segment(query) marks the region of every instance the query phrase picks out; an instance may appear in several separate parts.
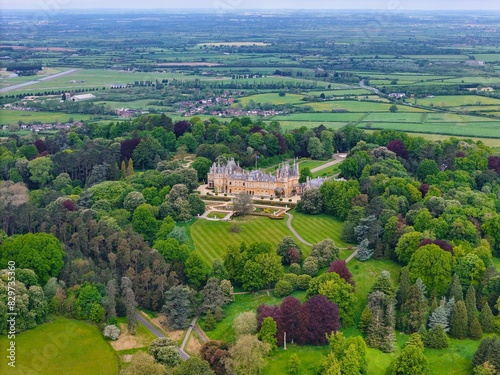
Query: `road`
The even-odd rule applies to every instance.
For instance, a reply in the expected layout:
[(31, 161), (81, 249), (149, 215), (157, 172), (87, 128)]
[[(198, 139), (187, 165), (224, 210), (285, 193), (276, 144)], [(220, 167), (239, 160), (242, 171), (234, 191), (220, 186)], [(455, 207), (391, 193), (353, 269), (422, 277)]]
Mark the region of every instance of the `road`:
[(333, 165), (338, 164), (344, 161), (347, 155), (348, 154), (338, 154), (336, 159), (329, 162), (321, 165), (317, 167), (311, 169), (311, 172), (314, 173), (327, 168)]
[(39, 80), (30, 81), (14, 85), (3, 88), (0, 89), (0, 93), (8, 92), (11, 91), (24, 87), (28, 86), (45, 81), (47, 81), (58, 78), (65, 75), (71, 74), (79, 70), (77, 69), (73, 69), (66, 71), (49, 76), (38, 79)]
[(359, 83), (360, 88), (366, 89), (371, 91), (375, 93), (375, 94), (379, 94), (380, 92), (379, 90), (373, 87), (372, 87), (365, 85), (364, 79), (363, 81), (362, 79)]
[[(156, 327), (152, 324), (138, 312), (137, 311), (137, 315), (138, 321), (139, 321), (151, 332), (157, 337), (165, 337), (167, 336), (163, 333)], [(186, 360), (191, 357), (183, 350), (184, 344), (184, 342), (181, 350), (181, 348), (177, 348), (180, 356), (182, 360)], [(190, 330), (189, 333), (185, 337), (189, 337)]]

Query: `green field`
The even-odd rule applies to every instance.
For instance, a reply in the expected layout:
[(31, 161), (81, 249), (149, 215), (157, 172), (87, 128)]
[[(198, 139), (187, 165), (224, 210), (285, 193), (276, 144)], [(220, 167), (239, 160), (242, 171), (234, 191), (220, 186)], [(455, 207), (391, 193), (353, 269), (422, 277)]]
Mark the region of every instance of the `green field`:
[[(350, 100), (333, 100), (331, 101), (319, 102), (315, 102), (304, 104), (305, 105), (312, 107), (314, 111), (330, 111), (333, 109), (344, 109), (350, 112), (385, 112), (389, 113), (389, 110), (392, 104), (381, 103), (377, 102), (362, 101)], [(398, 105), (398, 110), (401, 112), (426, 112), (424, 110), (410, 106), (402, 105)]]
[(500, 100), (498, 99), (486, 97), (475, 95), (454, 95), (450, 96), (438, 96), (430, 98), (418, 99), (417, 104), (425, 106), (429, 106), (433, 105), (437, 107), (452, 107), (468, 105), (500, 105)]
[[(34, 329), (22, 333), (16, 336), (16, 369), (6, 366), (7, 360), (3, 354), (0, 369), (1, 375), (14, 374), (28, 374), (51, 375), (58, 374), (77, 375), (81, 374), (110, 375), (116, 375), (119, 371), (119, 364), (118, 359), (110, 345), (106, 342), (97, 326), (86, 322), (59, 317), (55, 317), (51, 322), (40, 325)], [(1, 335), (0, 340), (1, 353), (7, 353), (8, 338)]]
[(299, 170), (302, 168), (307, 168), (312, 169), (320, 166), (330, 161), (328, 160), (324, 161), (318, 160), (301, 160), (298, 165), (299, 165)]
[(35, 76), (27, 76), (9, 77), (13, 72), (8, 72), (4, 69), (0, 69), (0, 88), (2, 88), (18, 84), (35, 80), (51, 75), (53, 75), (68, 69), (62, 68), (52, 68), (46, 67)]
[(340, 239), (343, 223), (334, 217), (323, 214), (319, 215), (308, 215), (292, 210), (293, 217), (292, 224), (296, 231), (307, 241), (311, 243), (316, 243), (327, 238), (332, 239), (338, 247), (347, 247), (348, 245)]
[[(269, 242), (275, 248), (280, 241), (286, 236), (292, 235), (287, 226), (285, 220), (272, 220), (266, 217), (247, 217), (243, 219), (235, 219), (229, 222), (201, 220), (197, 220), (190, 228), (192, 238), (194, 243), (195, 251), (203, 260), (206, 264), (211, 265), (213, 259), (222, 258), (227, 250), (228, 246), (239, 246), (243, 240), (248, 244), (259, 241)], [(239, 225), (242, 230), (238, 233), (233, 233), (229, 231), (230, 226), (235, 224)]]
[(276, 105), (285, 104), (293, 104), (300, 103), (304, 95), (292, 94), (286, 94), (285, 96), (281, 96), (277, 93), (268, 93), (264, 94), (260, 94), (239, 98), (239, 103), (245, 106), (251, 101), (258, 103), (271, 103)]
[(0, 125), (16, 124), (20, 121), (27, 124), (38, 122), (44, 123), (67, 122), (71, 119), (75, 121), (86, 121), (91, 119), (94, 117), (92, 115), (80, 114), (69, 114), (57, 112), (38, 112), (30, 111), (8, 110), (0, 110)]

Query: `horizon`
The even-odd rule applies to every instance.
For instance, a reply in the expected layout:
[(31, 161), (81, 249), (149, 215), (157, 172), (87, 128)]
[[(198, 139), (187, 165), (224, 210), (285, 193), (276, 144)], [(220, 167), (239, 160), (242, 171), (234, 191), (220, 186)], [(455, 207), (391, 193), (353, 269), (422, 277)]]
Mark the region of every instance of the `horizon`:
[(263, 0), (255, 0), (251, 2), (247, 0), (213, 0), (209, 2), (198, 0), (188, 0), (184, 2), (170, 1), (144, 0), (138, 3), (134, 0), (108, 0), (105, 4), (100, 0), (23, 0), (21, 6), (19, 0), (0, 0), (0, 10), (54, 11), (69, 10), (165, 10), (188, 11), (275, 11), (282, 10), (293, 11), (298, 10), (323, 11), (336, 10), (387, 11), (391, 12), (402, 11), (500, 11), (500, 5), (494, 0), (484, 1), (479, 4), (472, 3), (468, 0), (446, 0), (438, 2), (431, 0), (422, 0), (418, 2), (406, 0), (353, 0), (347, 4), (343, 2), (331, 1), (326, 4), (320, 0), (311, 0), (305, 6), (300, 0), (278, 0), (271, 2)]

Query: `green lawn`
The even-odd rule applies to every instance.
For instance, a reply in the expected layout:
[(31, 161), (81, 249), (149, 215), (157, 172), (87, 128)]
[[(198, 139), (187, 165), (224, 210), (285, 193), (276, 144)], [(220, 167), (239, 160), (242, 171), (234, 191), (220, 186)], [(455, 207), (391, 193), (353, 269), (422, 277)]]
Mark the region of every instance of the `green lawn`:
[(428, 106), (432, 105), (442, 107), (451, 107), (467, 105), (476, 105), (480, 104), (487, 105), (500, 105), (500, 100), (498, 99), (480, 96), (474, 95), (454, 95), (450, 96), (438, 96), (430, 98), (418, 99), (417, 103), (420, 105), (424, 105)]
[(287, 374), (288, 361), (291, 355), (295, 354), (299, 356), (301, 364), (300, 363), (299, 375), (315, 375), (317, 366), (325, 359), (325, 357), (329, 352), (329, 346), (300, 346), (288, 344), (285, 351), (282, 347), (274, 351), (268, 361), (267, 365), (264, 369), (262, 375), (270, 375)]
[(324, 161), (318, 160), (301, 160), (299, 163), (299, 170), (302, 168), (307, 168), (312, 169), (320, 166), (330, 161), (331, 160), (322, 160)]
[[(317, 102), (303, 104), (312, 107), (314, 111), (326, 111), (331, 110), (336, 108), (339, 109), (339, 108), (344, 109), (350, 112), (388, 112), (392, 104), (386, 103), (371, 102), (367, 101), (343, 100), (331, 100), (333, 101)], [(424, 112), (424, 110), (412, 107), (413, 106), (398, 105), (399, 112)]]
[(19, 123), (17, 122), (21, 121), (26, 124), (37, 122), (47, 123), (68, 122), (71, 118), (75, 121), (83, 121), (91, 119), (93, 117), (91, 115), (81, 114), (69, 114), (57, 112), (36, 112), (30, 111), (8, 110), (0, 110), (0, 125), (5, 125)]
[[(243, 219), (235, 219), (228, 222), (202, 220), (198, 220), (190, 227), (191, 236), (194, 243), (195, 251), (203, 260), (206, 264), (211, 265), (213, 259), (219, 258), (223, 258), (228, 246), (239, 246), (243, 240), (248, 244), (259, 241), (269, 242), (275, 248), (280, 241), (286, 236), (292, 235), (286, 225), (286, 220), (272, 220), (266, 217), (247, 217)], [(233, 233), (229, 231), (230, 225), (238, 224), (242, 230), (238, 233)]]
[(333, 240), (338, 247), (347, 247), (348, 245), (340, 239), (342, 228), (342, 222), (334, 217), (323, 214), (319, 215), (307, 215), (294, 210), (291, 212), (293, 215), (292, 225), (305, 240), (312, 243), (317, 243), (324, 239), (329, 238)]
[[(28, 374), (51, 375), (57, 374), (76, 375), (82, 374), (109, 375), (116, 375), (119, 371), (119, 362), (110, 345), (106, 342), (97, 326), (89, 323), (60, 317), (54, 317), (53, 321), (41, 325), (32, 330), (21, 333), (16, 338), (16, 369), (8, 367), (6, 358), (3, 354), (0, 366), (1, 375), (16, 374)], [(7, 353), (8, 338), (3, 335), (0, 339), (0, 346), (2, 353)]]
[(313, 173), (313, 178), (320, 177), (329, 177), (340, 172), (339, 164), (336, 164), (331, 166)]
[(259, 94), (241, 98), (239, 98), (239, 102), (244, 106), (248, 104), (251, 100), (256, 103), (271, 103), (276, 105), (283, 104), (290, 104), (301, 103), (301, 99), (303, 98), (303, 95), (291, 94), (286, 94), (285, 96), (281, 96), (277, 93), (268, 93), (264, 94)]

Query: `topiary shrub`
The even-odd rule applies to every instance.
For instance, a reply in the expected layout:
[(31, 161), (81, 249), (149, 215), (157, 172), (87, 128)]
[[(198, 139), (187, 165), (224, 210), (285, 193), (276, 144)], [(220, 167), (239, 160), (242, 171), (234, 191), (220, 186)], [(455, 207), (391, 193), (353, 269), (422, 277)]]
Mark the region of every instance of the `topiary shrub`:
[(282, 279), (277, 282), (275, 286), (274, 291), (275, 296), (280, 297), (288, 296), (292, 293), (294, 289), (292, 285), (287, 281)]

